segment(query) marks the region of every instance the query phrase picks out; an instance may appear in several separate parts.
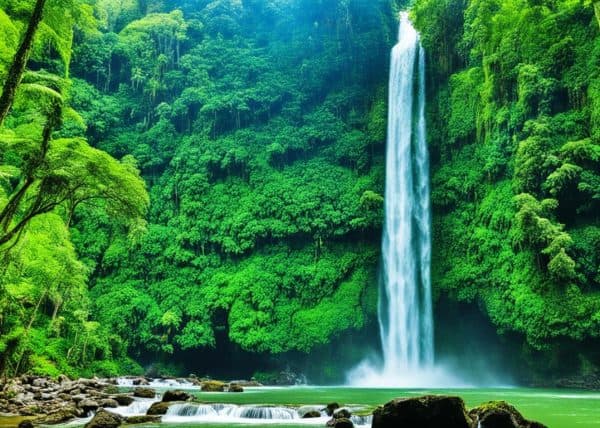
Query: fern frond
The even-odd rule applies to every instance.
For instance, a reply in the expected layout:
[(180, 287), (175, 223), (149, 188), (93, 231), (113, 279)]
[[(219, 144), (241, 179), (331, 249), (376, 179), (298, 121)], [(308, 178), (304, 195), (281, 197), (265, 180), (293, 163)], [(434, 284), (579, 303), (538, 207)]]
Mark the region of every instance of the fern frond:
[(34, 96), (44, 96), (51, 99), (55, 100), (61, 103), (63, 102), (63, 98), (61, 94), (57, 91), (41, 84), (35, 83), (26, 83), (19, 86), (19, 90)]

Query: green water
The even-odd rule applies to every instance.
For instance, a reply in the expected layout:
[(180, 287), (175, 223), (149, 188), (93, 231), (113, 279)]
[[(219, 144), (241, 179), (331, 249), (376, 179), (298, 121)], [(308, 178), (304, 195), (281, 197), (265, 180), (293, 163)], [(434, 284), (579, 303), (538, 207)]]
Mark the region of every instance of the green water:
[[(516, 406), (526, 418), (539, 421), (552, 428), (600, 428), (600, 393), (564, 390), (516, 388), (488, 389), (477, 388), (461, 389), (394, 389), (335, 387), (287, 387), (285, 388), (249, 388), (243, 393), (210, 393), (194, 392), (198, 399), (205, 402), (243, 404), (308, 405), (321, 405), (335, 401), (344, 405), (355, 405), (374, 406), (388, 402), (391, 398), (417, 396), (427, 394), (444, 394), (457, 395), (463, 398), (469, 408), (490, 400), (504, 400)], [(251, 426), (256, 428), (271, 427), (299, 427), (291, 423), (282, 424), (264, 423), (242, 424), (222, 424), (208, 423), (202, 424), (197, 422), (185, 424), (162, 424), (171, 428), (222, 428), (226, 426)], [(156, 425), (137, 425), (141, 427), (156, 427)], [(5, 426), (0, 419), (0, 427)]]
[[(393, 398), (415, 396), (427, 394), (443, 394), (458, 395), (464, 399), (468, 408), (474, 407), (484, 402), (492, 400), (504, 400), (516, 406), (526, 418), (539, 421), (553, 428), (600, 428), (600, 393), (564, 390), (556, 390), (521, 388), (483, 389), (476, 388), (462, 389), (385, 389), (334, 387), (294, 387), (277, 389), (269, 388), (248, 390), (241, 394), (217, 393), (200, 393), (196, 394), (200, 400), (208, 402), (225, 402), (239, 404), (255, 404), (259, 403), (278, 404), (323, 404), (334, 401), (347, 405), (367, 405), (372, 406), (382, 404)], [(256, 427), (274, 426), (270, 425), (252, 425)], [(277, 425), (291, 427), (295, 425)]]

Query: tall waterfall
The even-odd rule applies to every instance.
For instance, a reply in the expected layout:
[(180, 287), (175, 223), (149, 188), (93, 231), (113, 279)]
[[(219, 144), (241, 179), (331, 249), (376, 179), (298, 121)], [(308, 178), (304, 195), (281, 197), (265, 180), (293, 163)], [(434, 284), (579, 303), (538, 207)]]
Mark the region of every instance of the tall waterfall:
[(424, 111), (425, 106), (424, 63), (424, 52), (420, 45), (418, 35), (404, 12), (401, 16), (398, 44), (392, 49), (389, 95), (388, 135), (386, 165), (385, 218), (382, 249), (383, 263), (382, 282), (384, 291), (380, 293), (379, 314), (385, 373), (392, 375), (420, 368), (433, 363), (433, 335), (430, 280), (430, 255), (431, 251), (429, 185), (429, 169), (426, 143)]
[(383, 354), (383, 364), (377, 368), (366, 362), (351, 372), (350, 382), (362, 384), (395, 385), (422, 385), (425, 369), (432, 370), (434, 357), (430, 270), (431, 244), (429, 185), (429, 166), (426, 142), (425, 111), (425, 55), (419, 41), (419, 35), (411, 24), (406, 13), (402, 13), (400, 18), (399, 41), (392, 51), (389, 90), (389, 108), (386, 165), (385, 218), (382, 245), (382, 276), (379, 303), (379, 320)]

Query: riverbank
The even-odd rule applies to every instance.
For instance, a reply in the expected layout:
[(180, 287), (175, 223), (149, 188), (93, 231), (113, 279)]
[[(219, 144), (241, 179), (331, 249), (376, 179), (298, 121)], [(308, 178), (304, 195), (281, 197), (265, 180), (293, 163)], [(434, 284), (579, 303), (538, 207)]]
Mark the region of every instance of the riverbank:
[[(373, 410), (394, 399), (415, 399), (419, 397), (435, 395), (463, 397), (466, 409), (472, 410), (489, 401), (500, 400), (513, 404), (525, 419), (537, 420), (553, 428), (571, 428), (578, 426), (589, 428), (600, 428), (600, 394), (580, 391), (521, 388), (411, 389), (303, 386), (289, 387), (267, 387), (243, 386), (243, 393), (226, 392), (225, 384), (214, 393), (201, 388), (209, 380), (187, 379), (159, 379), (123, 378), (116, 379), (67, 380), (59, 388), (66, 389), (72, 383), (88, 389), (80, 393), (96, 401), (129, 397), (131, 404), (104, 408), (109, 412), (118, 414), (120, 424), (143, 421), (142, 416), (160, 417), (160, 425), (172, 428), (219, 428), (252, 424), (254, 428), (289, 428), (309, 425), (314, 426), (324, 426), (333, 419), (326, 412), (327, 404), (337, 402), (339, 406), (350, 411), (351, 420), (355, 427), (371, 427)], [(88, 414), (69, 419), (69, 427), (80, 427), (90, 422), (94, 411), (90, 410)], [(20, 420), (13, 417), (0, 417), (0, 427), (15, 427)], [(141, 397), (149, 387), (155, 391), (152, 398)], [(39, 423), (47, 415), (25, 416)], [(71, 409), (74, 403), (67, 401), (61, 405)], [(303, 418), (308, 412), (312, 412), (312, 418)], [(58, 426), (65, 427), (67, 422), (60, 422)], [(222, 384), (211, 380), (211, 384)], [(96, 381), (95, 387), (89, 384)], [(154, 405), (154, 411), (148, 411)]]
[[(116, 409), (129, 406), (141, 399), (154, 400), (164, 396), (160, 391), (171, 387), (210, 392), (243, 392), (244, 386), (260, 387), (260, 383), (253, 381), (245, 381), (225, 382), (208, 379), (189, 378), (151, 379), (140, 377), (78, 379), (73, 381), (65, 376), (60, 376), (56, 379), (25, 375), (0, 382), (0, 415), (21, 422), (19, 417), (37, 424), (56, 424), (79, 418), (84, 418), (100, 409)], [(183, 392), (173, 397), (168, 401), (187, 400), (191, 398), (190, 394)]]

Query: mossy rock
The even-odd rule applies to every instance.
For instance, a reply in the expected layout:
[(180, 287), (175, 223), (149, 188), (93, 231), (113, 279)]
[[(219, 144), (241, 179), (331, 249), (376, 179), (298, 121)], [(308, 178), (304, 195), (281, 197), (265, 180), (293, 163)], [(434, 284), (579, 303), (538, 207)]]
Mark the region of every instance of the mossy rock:
[(332, 416), (335, 410), (340, 408), (340, 407), (339, 403), (335, 402), (333, 402), (328, 404), (327, 403), (326, 409), (325, 409), (328, 416)]
[(490, 401), (470, 410), (469, 415), (472, 419), (475, 427), (479, 426), (482, 428), (547, 428), (542, 423), (526, 420), (514, 406), (504, 401)]
[(182, 401), (186, 401), (191, 398), (190, 394), (184, 391), (180, 390), (169, 390), (164, 393), (164, 394), (161, 401), (164, 402)]
[(212, 380), (208, 380), (210, 381), (206, 381), (202, 382), (201, 391), (206, 392), (224, 392), (226, 384), (224, 382)]
[(401, 398), (395, 399), (378, 408), (374, 411), (372, 428), (395, 428), (400, 426), (424, 428), (471, 428), (472, 424), (471, 419), (467, 413), (464, 402), (460, 397), (427, 395), (426, 396), (411, 398)]
[(151, 388), (141, 387), (137, 387), (134, 391), (133, 395), (136, 397), (145, 398), (155, 398), (156, 394), (155, 390)]
[(146, 414), (147, 415), (162, 415), (166, 414), (167, 411), (170, 406), (171, 405), (175, 403), (176, 402), (154, 402), (148, 410)]
[(141, 424), (152, 423), (158, 423), (162, 420), (160, 415), (139, 415), (137, 416), (131, 416), (126, 418), (126, 423), (129, 425)]
[(104, 393), (109, 394), (117, 394), (120, 392), (118, 386), (114, 385), (108, 385), (110, 386), (106, 386), (103, 390)]
[(92, 419), (92, 420), (85, 425), (85, 428), (116, 428), (122, 425), (123, 421), (123, 417), (114, 413), (107, 411), (101, 408)]
[(230, 384), (228, 388), (228, 392), (234, 392), (238, 393), (240, 392), (244, 392), (244, 388), (241, 385), (237, 384)]
[(123, 394), (119, 394), (121, 395), (116, 395), (112, 397), (115, 401), (117, 401), (119, 405), (124, 406), (128, 406), (134, 402), (135, 401), (133, 397), (129, 395)]
[(48, 414), (35, 419), (35, 423), (40, 424), (45, 424), (52, 425), (62, 423), (68, 421), (82, 415), (73, 405), (68, 405), (53, 410)]

